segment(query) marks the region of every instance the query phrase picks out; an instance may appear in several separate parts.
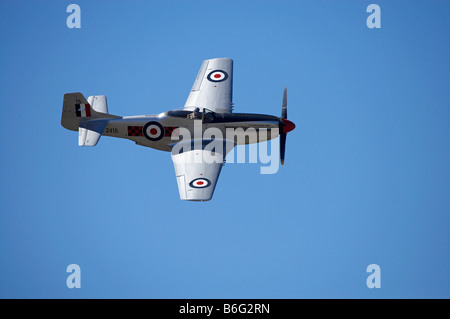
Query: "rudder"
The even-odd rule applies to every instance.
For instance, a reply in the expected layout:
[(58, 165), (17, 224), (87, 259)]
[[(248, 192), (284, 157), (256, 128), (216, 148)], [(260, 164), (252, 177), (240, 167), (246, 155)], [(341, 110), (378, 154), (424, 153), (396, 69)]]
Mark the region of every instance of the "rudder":
[(63, 109), (62, 112), (61, 125), (67, 129), (79, 132), (79, 146), (95, 146), (108, 122), (111, 118), (121, 118), (118, 116), (108, 114), (107, 102), (105, 96), (90, 96), (87, 101), (82, 93), (76, 92), (78, 93), (68, 93), (64, 95)]
[[(88, 103), (83, 94), (79, 93), (68, 93), (64, 95), (63, 108), (62, 112), (61, 125), (65, 128), (74, 131), (78, 131), (81, 116), (80, 107), (82, 103), (84, 105)], [(89, 118), (90, 116), (93, 114), (89, 114)]]
[(104, 119), (119, 118), (119, 116), (108, 114), (107, 104), (105, 96), (90, 96), (87, 101), (82, 93), (76, 92), (78, 93), (70, 93), (64, 94), (63, 108), (62, 113), (61, 124), (64, 128), (75, 131), (78, 131), (80, 125), (80, 121), (95, 119)]

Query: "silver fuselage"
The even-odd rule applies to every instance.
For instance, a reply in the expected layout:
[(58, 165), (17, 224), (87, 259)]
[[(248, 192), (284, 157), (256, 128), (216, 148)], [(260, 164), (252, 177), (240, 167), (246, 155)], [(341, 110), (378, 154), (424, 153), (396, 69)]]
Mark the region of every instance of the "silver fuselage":
[[(187, 134), (193, 139), (204, 139), (205, 134), (212, 134), (213, 138), (220, 138), (234, 141), (235, 145), (249, 144), (261, 142), (276, 138), (279, 134), (279, 126), (280, 118), (275, 116), (270, 115), (243, 113), (206, 113), (200, 112), (195, 114), (191, 111), (181, 110), (172, 110), (158, 115), (126, 116), (114, 119), (110, 119), (102, 134), (106, 136), (129, 139), (140, 145), (164, 151), (171, 151), (173, 145), (181, 140), (186, 141)], [(148, 123), (154, 122), (159, 123), (164, 129), (159, 138), (152, 138), (147, 134), (142, 131)]]

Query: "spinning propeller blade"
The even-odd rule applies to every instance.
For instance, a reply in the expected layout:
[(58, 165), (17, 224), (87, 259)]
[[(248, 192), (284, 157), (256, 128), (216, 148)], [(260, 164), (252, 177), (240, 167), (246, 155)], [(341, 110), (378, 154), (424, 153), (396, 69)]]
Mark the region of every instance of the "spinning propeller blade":
[(279, 126), (280, 132), (280, 156), (281, 164), (284, 165), (285, 153), (285, 148), (287, 133), (295, 129), (295, 124), (288, 120), (287, 119), (287, 88), (284, 89), (284, 90), (282, 106), (280, 122)]

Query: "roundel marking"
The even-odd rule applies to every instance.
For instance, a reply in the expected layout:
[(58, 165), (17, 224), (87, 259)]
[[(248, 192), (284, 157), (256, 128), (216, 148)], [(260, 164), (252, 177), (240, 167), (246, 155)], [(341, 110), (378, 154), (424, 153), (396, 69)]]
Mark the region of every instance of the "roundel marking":
[(148, 139), (152, 141), (157, 141), (163, 138), (165, 133), (163, 127), (160, 123), (153, 121), (152, 122), (148, 122), (143, 128), (143, 135)]
[(228, 77), (228, 73), (222, 70), (213, 70), (208, 74), (207, 79), (212, 82), (220, 82), (225, 81)]
[(193, 180), (189, 183), (189, 185), (190, 187), (195, 188), (205, 188), (211, 185), (211, 181), (205, 178), (198, 178)]

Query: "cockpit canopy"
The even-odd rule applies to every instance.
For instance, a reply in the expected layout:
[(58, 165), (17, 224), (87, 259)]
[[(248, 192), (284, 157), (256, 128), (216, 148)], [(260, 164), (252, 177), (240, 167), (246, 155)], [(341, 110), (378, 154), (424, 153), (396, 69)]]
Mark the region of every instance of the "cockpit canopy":
[(208, 122), (213, 121), (216, 117), (216, 113), (206, 108), (196, 108), (192, 111), (193, 110), (174, 110), (168, 111), (163, 113), (163, 115), (172, 117), (176, 117), (194, 119), (199, 119), (205, 121), (203, 122)]

